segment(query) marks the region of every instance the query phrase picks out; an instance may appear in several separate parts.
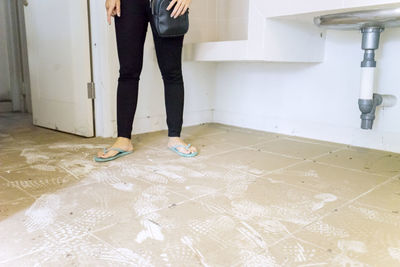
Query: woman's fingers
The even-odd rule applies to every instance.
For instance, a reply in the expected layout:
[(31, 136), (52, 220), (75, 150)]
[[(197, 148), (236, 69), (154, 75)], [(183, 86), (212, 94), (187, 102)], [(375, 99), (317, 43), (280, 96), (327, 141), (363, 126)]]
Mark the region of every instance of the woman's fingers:
[(119, 18), (121, 15), (121, 2), (119, 1), (117, 1), (116, 6), (116, 13), (118, 16)]
[(172, 0), (169, 5), (168, 4), (167, 10), (169, 10), (175, 5), (174, 9), (171, 13), (171, 17), (177, 18), (178, 16), (182, 15), (186, 12), (189, 7), (191, 0)]
[(180, 11), (182, 6), (182, 1), (178, 2), (175, 6), (174, 9), (171, 14), (171, 18), (172, 17), (176, 18)]
[(110, 26), (111, 24), (111, 17), (118, 16), (120, 17), (121, 13), (121, 4), (120, 0), (107, 0), (105, 4), (105, 5), (107, 12), (107, 21)]
[(189, 6), (187, 5), (185, 5), (185, 6), (180, 15), (181, 15), (185, 14)]
[(111, 18), (113, 10), (113, 8), (108, 8), (107, 11), (107, 20), (109, 25), (111, 25)]
[(181, 15), (182, 10), (184, 9), (184, 5), (181, 3), (183, 2), (179, 3), (179, 7), (176, 7), (174, 11), (176, 13), (172, 16), (175, 18), (176, 18)]
[(171, 6), (175, 6), (173, 5), (178, 1), (176, 0), (172, 0), (169, 5), (168, 4), (167, 10), (169, 10), (173, 7)]

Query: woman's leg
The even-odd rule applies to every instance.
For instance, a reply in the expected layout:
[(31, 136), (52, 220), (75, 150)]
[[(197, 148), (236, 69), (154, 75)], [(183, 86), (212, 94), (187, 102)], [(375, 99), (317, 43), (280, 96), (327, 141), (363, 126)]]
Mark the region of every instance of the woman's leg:
[[(121, 2), (121, 17), (115, 17), (115, 26), (117, 43), (118, 55), (120, 66), (120, 73), (118, 81), (117, 94), (117, 122), (118, 138), (112, 147), (120, 148), (128, 151), (132, 151), (131, 136), (133, 120), (136, 111), (138, 94), (139, 80), (143, 62), (143, 52), (148, 24), (148, 16), (147, 12), (148, 4), (148, 0), (125, 0)], [(98, 152), (98, 157), (108, 158), (113, 156), (119, 152), (111, 150), (104, 154), (102, 150)]]
[[(161, 72), (164, 84), (164, 92), (167, 117), (168, 135), (169, 139), (168, 146), (171, 147), (177, 145), (188, 145), (180, 138), (183, 122), (184, 100), (184, 85), (182, 71), (182, 49), (184, 36), (163, 38), (164, 37), (159, 37), (155, 28), (153, 21), (150, 19), (153, 36), (157, 57), (158, 64)], [(198, 151), (193, 145), (188, 150), (183, 147), (176, 148), (183, 153), (190, 153)]]
[(182, 71), (182, 56), (183, 36), (163, 38), (158, 36), (152, 21), (150, 22), (152, 29), (153, 37), (156, 51), (158, 64), (161, 72), (164, 84), (164, 91), (166, 111), (167, 116), (168, 134), (169, 137), (180, 137), (183, 121), (184, 99), (184, 85)]
[(118, 54), (120, 66), (117, 93), (117, 115), (118, 137), (131, 138), (132, 126), (137, 105), (139, 81), (143, 63), (143, 52), (148, 24), (147, 8), (148, 0), (129, 0), (127, 1), (121, 1), (121, 17), (115, 17), (115, 24)]

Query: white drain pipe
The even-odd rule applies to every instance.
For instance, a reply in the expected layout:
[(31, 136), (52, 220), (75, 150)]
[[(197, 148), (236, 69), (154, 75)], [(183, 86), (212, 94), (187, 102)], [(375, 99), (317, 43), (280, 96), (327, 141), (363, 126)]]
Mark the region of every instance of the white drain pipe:
[(397, 101), (395, 96), (374, 94), (376, 65), (375, 56), (375, 50), (379, 48), (380, 35), (384, 28), (382, 27), (365, 27), (361, 29), (363, 35), (362, 40), (362, 49), (365, 51), (363, 60), (361, 64), (361, 84), (360, 97), (358, 102), (361, 113), (361, 129), (372, 129), (375, 118), (376, 107), (381, 106), (391, 107), (395, 105)]
[(374, 67), (362, 67), (361, 70), (361, 82), (360, 99), (367, 100), (372, 100), (375, 86), (375, 72), (376, 68)]
[(361, 113), (361, 129), (372, 129), (373, 124), (375, 117), (376, 106), (389, 107), (396, 105), (397, 100), (396, 96), (390, 95), (382, 95), (374, 93), (375, 72), (376, 68), (375, 51), (379, 47), (380, 35), (386, 27), (400, 27), (400, 8), (390, 8), (391, 9), (367, 10), (326, 15), (314, 18), (314, 23), (320, 27), (331, 29), (344, 30), (361, 30), (363, 35), (362, 40), (362, 48), (365, 52), (364, 59), (361, 64), (361, 83), (360, 96), (358, 102)]

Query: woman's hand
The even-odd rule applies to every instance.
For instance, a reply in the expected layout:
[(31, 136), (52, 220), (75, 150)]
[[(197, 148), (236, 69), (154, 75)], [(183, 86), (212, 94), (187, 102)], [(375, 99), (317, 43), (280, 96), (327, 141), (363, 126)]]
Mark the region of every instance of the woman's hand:
[(191, 2), (191, 0), (172, 0), (169, 5), (168, 4), (167, 10), (170, 10), (175, 3), (176, 3), (175, 7), (172, 13), (171, 12), (171, 17), (177, 18), (179, 16), (183, 15), (187, 10), (188, 9)]
[(111, 16), (113, 16), (113, 18), (116, 14), (119, 18), (121, 15), (121, 11), (120, 6), (121, 8), (121, 4), (120, 0), (106, 0), (105, 6), (107, 11), (107, 20), (110, 25), (111, 23)]

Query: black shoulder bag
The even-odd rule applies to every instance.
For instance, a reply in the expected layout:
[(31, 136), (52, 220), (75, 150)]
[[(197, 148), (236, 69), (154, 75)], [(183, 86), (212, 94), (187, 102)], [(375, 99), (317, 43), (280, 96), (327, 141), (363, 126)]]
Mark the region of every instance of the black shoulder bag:
[(189, 26), (189, 19), (188, 12), (189, 14), (189, 9), (182, 15), (177, 17), (176, 19), (170, 16), (173, 10), (173, 6), (170, 10), (166, 10), (171, 1), (172, 0), (151, 0), (151, 4), (152, 18), (157, 32), (160, 37), (174, 37), (181, 36), (187, 33)]

